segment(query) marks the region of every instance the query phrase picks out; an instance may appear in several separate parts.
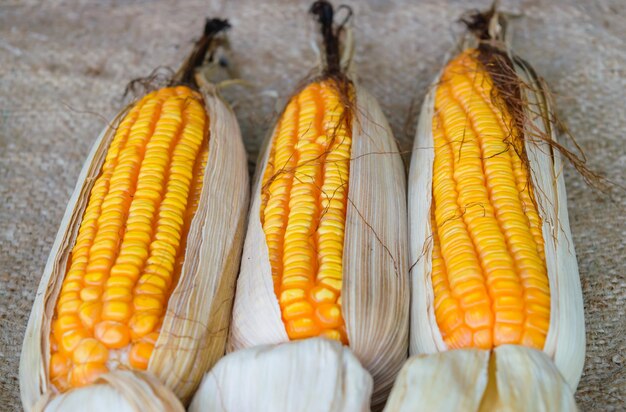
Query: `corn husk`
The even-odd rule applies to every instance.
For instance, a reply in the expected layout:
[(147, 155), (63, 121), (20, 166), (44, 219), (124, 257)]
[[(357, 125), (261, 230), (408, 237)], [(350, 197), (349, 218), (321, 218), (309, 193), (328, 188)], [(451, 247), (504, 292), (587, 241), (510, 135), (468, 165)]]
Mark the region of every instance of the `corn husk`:
[[(408, 301), (405, 198), (405, 181), (403, 167), (391, 130), (375, 99), (361, 87), (356, 86), (356, 104), (351, 153), (348, 208), (346, 220), (343, 261), (342, 312), (346, 325), (350, 348), (374, 377), (375, 387), (374, 403), (386, 396), (398, 371), (406, 357), (408, 332)], [(273, 289), (270, 264), (265, 236), (260, 220), (261, 186), (262, 173), (258, 173), (253, 190), (252, 205), (235, 300), (229, 349), (236, 350), (262, 344), (276, 344), (289, 341), (282, 319), (278, 301)], [(266, 150), (259, 171), (264, 170), (270, 152)]]
[[(565, 186), (562, 170), (563, 166), (560, 152), (550, 144), (557, 141), (555, 120), (546, 86), (523, 60), (512, 55), (509, 49), (504, 49), (512, 59), (519, 80), (526, 86), (521, 89), (526, 115), (525, 136), (536, 136), (538, 132), (543, 138), (525, 138), (525, 145), (530, 167), (532, 182), (542, 224), (546, 261), (551, 297), (551, 310), (549, 330), (543, 351), (552, 359), (572, 391), (575, 390), (582, 373), (585, 351), (585, 337), (582, 295), (575, 251), (569, 224)], [(431, 282), (432, 246), (430, 215), (432, 196), (432, 180), (434, 153), (432, 130), (432, 120), (434, 113), (435, 90), (439, 80), (438, 75), (424, 101), (420, 115), (409, 175), (409, 215), (411, 259), (411, 284), (412, 290), (410, 354), (432, 354), (448, 350), (435, 320), (433, 287)], [(466, 42), (466, 47), (477, 47), (475, 42)], [(497, 24), (497, 20), (492, 20), (492, 26)]]
[[(384, 402), (395, 377), (407, 355), (408, 337), (408, 308), (409, 304), (406, 217), (406, 188), (404, 167), (390, 127), (375, 98), (353, 80), (354, 104), (352, 111), (352, 140), (348, 197), (343, 255), (342, 314), (346, 327), (350, 349), (374, 378), (373, 407)], [(273, 288), (268, 248), (260, 217), (262, 178), (267, 165), (274, 133), (271, 133), (260, 159), (252, 192), (251, 210), (234, 305), (229, 350), (236, 350), (263, 344), (277, 344), (289, 341), (281, 316), (279, 304)], [(351, 32), (347, 32), (340, 61), (342, 70), (350, 79), (354, 79), (350, 65), (352, 51)]]
[(401, 371), (390, 395), (384, 412), (405, 412), (429, 409), (440, 411), (475, 411), (480, 412), (495, 411), (544, 412), (553, 411), (576, 411), (573, 393), (552, 361), (544, 352), (516, 345), (502, 345), (491, 352), (474, 349), (455, 350), (433, 355), (418, 355), (410, 358)]
[(282, 412), (295, 411), (310, 412), (317, 411), (344, 412), (370, 411), (369, 406), (372, 387), (372, 378), (350, 351), (339, 343), (322, 338), (316, 338), (276, 345), (264, 345), (231, 353), (222, 359), (204, 378), (189, 408), (190, 412), (213, 411), (236, 412), (255, 411)]
[[(203, 87), (202, 93), (210, 123), (209, 154), (199, 206), (190, 226), (184, 263), (178, 283), (170, 296), (162, 328), (147, 369), (184, 402), (188, 401), (205, 373), (224, 353), (244, 231), (248, 201), (248, 179), (246, 155), (237, 121), (233, 112), (218, 95), (214, 86)], [(20, 387), (23, 406), (28, 412), (43, 397), (50, 400), (55, 389), (50, 385), (48, 368), (50, 357), (49, 336), (54, 309), (67, 268), (67, 263), (91, 189), (100, 170), (117, 125), (128, 111), (124, 110), (106, 127), (95, 143), (84, 165), (62, 221), (41, 279), (25, 335), (20, 364)], [(138, 403), (144, 395), (127, 392), (130, 403)], [(105, 378), (112, 386), (116, 386), (120, 375), (112, 374)], [(89, 393), (110, 394), (110, 389), (88, 389)], [(73, 390), (72, 399), (81, 399), (82, 395), (75, 395)], [(106, 404), (109, 396), (99, 400)]]
[(147, 373), (124, 371), (115, 371), (103, 376), (93, 385), (77, 390), (73, 390), (52, 399), (45, 408), (45, 412), (58, 412), (79, 411), (102, 412), (114, 411), (120, 412), (160, 411), (183, 412), (184, 408), (180, 401), (170, 390), (165, 387), (154, 377)]

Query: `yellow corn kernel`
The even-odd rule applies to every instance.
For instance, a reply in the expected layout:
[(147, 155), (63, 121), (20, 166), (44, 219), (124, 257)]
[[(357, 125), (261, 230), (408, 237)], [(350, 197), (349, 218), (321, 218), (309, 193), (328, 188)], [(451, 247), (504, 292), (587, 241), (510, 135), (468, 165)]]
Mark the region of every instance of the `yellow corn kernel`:
[(79, 316), (83, 326), (89, 330), (92, 330), (101, 318), (102, 306), (102, 302), (83, 302), (79, 309)]
[(108, 349), (99, 340), (92, 338), (87, 338), (82, 340), (78, 346), (74, 350), (72, 359), (74, 364), (99, 363), (104, 364), (108, 359)]
[(160, 322), (161, 318), (158, 311), (139, 311), (132, 317), (129, 324), (130, 326), (131, 334), (134, 340), (136, 340), (156, 330), (157, 326)]
[[(67, 357), (71, 357), (74, 350), (80, 343), (81, 341), (89, 336), (88, 332), (81, 328), (64, 332), (62, 335), (57, 335), (58, 339), (55, 335), (55, 340), (59, 339), (58, 340), (59, 344), (59, 352)], [(53, 335), (55, 332), (53, 329)]]
[(332, 290), (321, 285), (311, 288), (310, 297), (311, 300), (317, 303), (322, 303), (326, 302), (329, 303), (336, 302), (338, 297), (336, 293)]
[(66, 357), (59, 353), (55, 353), (51, 356), (50, 363), (50, 372), (51, 380), (61, 376), (65, 376), (66, 377), (70, 370), (71, 364), (70, 360)]
[(137, 369), (146, 369), (151, 355), (154, 348), (154, 344), (147, 342), (137, 342), (133, 344), (133, 345), (129, 354), (129, 361), (131, 366)]
[(267, 242), (275, 292), (279, 301), (288, 336), (293, 340), (323, 334), (347, 343), (346, 335), (338, 330), (344, 325), (339, 305), (335, 305), (340, 295), (342, 279), (342, 262), (345, 220), (347, 205), (351, 138), (348, 115), (334, 81), (328, 80), (309, 85), (290, 101), (278, 123), (263, 179), (261, 219)]
[(107, 347), (113, 349), (118, 349), (126, 347), (130, 341), (130, 333), (127, 325), (114, 321), (102, 321), (96, 325), (94, 332), (94, 336)]
[[(201, 96), (187, 87), (165, 88), (148, 94), (136, 104), (121, 121), (110, 144), (100, 173), (93, 185), (70, 258), (69, 265), (56, 306), (51, 337), (50, 379), (61, 391), (93, 382), (99, 374), (106, 372), (110, 357), (121, 360), (122, 366), (146, 369), (152, 352), (148, 345), (154, 345), (164, 316), (168, 297), (175, 286), (183, 261), (188, 229), (198, 205), (208, 154), (208, 120)], [(149, 342), (145, 336), (153, 336)]]
[(92, 383), (96, 380), (98, 376), (108, 372), (109, 370), (104, 364), (100, 363), (86, 363), (84, 364), (78, 364), (73, 367), (70, 373), (70, 383), (72, 387), (79, 387), (87, 385)]
[(432, 283), (435, 296), (435, 315), (444, 340), (450, 348), (476, 347), (487, 349), (504, 344), (521, 344), (542, 349), (548, 330), (550, 314), (550, 295), (541, 234), (541, 222), (534, 199), (527, 166), (522, 157), (524, 152), (523, 138), (505, 104), (497, 94), (489, 74), (477, 59), (475, 50), (469, 50), (458, 56), (446, 67), (436, 91), (433, 130), (435, 153), (433, 169), (433, 198), (431, 221), (433, 230)]
[(303, 301), (306, 297), (305, 290), (297, 288), (295, 289), (284, 289), (281, 293), (279, 298), (279, 302), (284, 306), (294, 302)]
[(336, 328), (340, 327), (343, 323), (341, 313), (341, 309), (339, 305), (332, 303), (322, 303), (317, 307), (315, 312), (318, 323), (327, 328)]

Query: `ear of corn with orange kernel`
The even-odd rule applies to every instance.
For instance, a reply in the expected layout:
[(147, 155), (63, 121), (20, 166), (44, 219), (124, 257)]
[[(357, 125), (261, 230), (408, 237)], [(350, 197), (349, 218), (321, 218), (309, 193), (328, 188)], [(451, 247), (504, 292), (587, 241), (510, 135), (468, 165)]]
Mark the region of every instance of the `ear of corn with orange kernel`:
[[(408, 284), (405, 179), (402, 161), (388, 124), (376, 100), (355, 81), (347, 67), (351, 51), (350, 34), (344, 31), (346, 42), (339, 42), (341, 29), (336, 29), (331, 39), (325, 38), (326, 60), (322, 73), (307, 84), (290, 99), (279, 119), (261, 156), (252, 194), (250, 215), (234, 307), (229, 347), (234, 350), (265, 344), (273, 344), (322, 336), (346, 344), (374, 378), (374, 408), (383, 402), (406, 355), (408, 342)], [(332, 9), (327, 2), (316, 2), (313, 7), (320, 7), (332, 21)], [(325, 21), (327, 32), (331, 22)]]
[[(123, 400), (136, 404), (145, 393), (120, 390), (120, 379), (138, 380), (131, 385), (175, 393), (186, 404), (204, 374), (224, 354), (248, 202), (248, 178), (245, 153), (236, 117), (211, 84), (197, 84), (179, 75), (192, 75), (204, 56), (216, 47), (216, 34), (228, 25), (222, 20), (209, 20), (203, 37), (172, 85), (149, 93), (123, 110), (98, 138), (84, 166), (64, 217), (43, 275), (26, 332), (20, 368), (22, 400), (26, 411), (58, 394), (71, 393), (74, 400), (84, 397), (69, 389), (89, 387), (88, 393), (116, 390)], [(147, 372), (115, 374), (118, 369)]]
[[(506, 389), (525, 385), (517, 381), (500, 380), (500, 376), (530, 374), (531, 362), (517, 364), (510, 359), (532, 359), (537, 364), (544, 364), (546, 388), (571, 397), (582, 372), (585, 342), (582, 297), (575, 253), (569, 226), (560, 148), (556, 143), (556, 125), (547, 90), (527, 63), (510, 53), (504, 44), (502, 30), (504, 22), (494, 9), (476, 19), (485, 25), (479, 41), (469, 41), (463, 51), (451, 59), (434, 82), (422, 106), (409, 176), (409, 212), (412, 298), (410, 351), (412, 355), (435, 354), (455, 349), (468, 350), (467, 359), (476, 359), (477, 348), (486, 356), (462, 386), (467, 396), (474, 390), (470, 387), (480, 374), (486, 374), (491, 350), (498, 368), (515, 367), (515, 371), (498, 371), (498, 393), (503, 396)], [(437, 374), (457, 375), (466, 355), (436, 355), (442, 361), (417, 360), (407, 363), (406, 368), (445, 368)], [(537, 404), (521, 398), (502, 400), (508, 406), (545, 408), (552, 400), (536, 397)], [(404, 372), (397, 386), (405, 385), (412, 372)], [(490, 376), (483, 388), (494, 388), (495, 377)], [(443, 386), (439, 396), (452, 396)]]

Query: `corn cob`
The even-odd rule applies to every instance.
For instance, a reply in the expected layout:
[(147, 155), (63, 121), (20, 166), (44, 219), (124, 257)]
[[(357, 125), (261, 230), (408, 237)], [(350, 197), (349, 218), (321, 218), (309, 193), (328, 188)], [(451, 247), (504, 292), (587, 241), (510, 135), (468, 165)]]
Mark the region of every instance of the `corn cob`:
[(184, 261), (184, 240), (199, 200), (208, 152), (208, 120), (199, 94), (184, 86), (161, 89), (142, 98), (122, 120), (109, 147), (101, 172), (92, 189), (70, 257), (52, 322), (50, 376), (52, 383), (61, 391), (91, 383), (99, 375), (108, 371), (110, 362), (145, 371), (166, 312), (164, 305), (177, 281)]
[(274, 290), (279, 301), (286, 330), (290, 340), (322, 335), (347, 343), (344, 321), (341, 312), (342, 260), (349, 175), (351, 136), (347, 114), (342, 105), (336, 83), (328, 80), (310, 84), (289, 102), (276, 130), (273, 143), (262, 182), (261, 223), (267, 240)]
[(338, 38), (343, 28), (332, 29), (332, 7), (326, 2), (316, 2), (311, 10), (320, 14), (326, 54), (324, 70), (291, 98), (276, 125), (260, 161), (253, 193), (251, 212), (235, 300), (229, 347), (233, 350), (320, 336), (346, 343), (374, 378), (374, 408), (382, 403), (406, 354), (407, 347), (408, 303), (405, 219), (405, 181), (402, 162), (390, 129), (376, 101), (353, 80), (347, 69), (351, 48), (349, 32), (345, 32), (346, 42), (340, 46)]
[[(580, 285), (568, 221), (565, 191), (552, 111), (546, 90), (527, 63), (510, 53), (503, 40), (504, 19), (493, 9), (487, 13), (476, 15), (469, 25), (479, 38), (468, 41), (464, 50), (449, 62), (435, 81), (422, 107), (409, 178), (409, 215), (412, 269), (411, 354), (433, 354), (452, 349), (467, 349), (467, 355), (438, 355), (438, 361), (418, 359), (407, 364), (407, 368), (444, 368), (443, 375), (456, 376), (463, 361), (476, 362), (477, 367), (464, 382), (465, 390), (459, 397), (470, 396), (470, 384), (494, 365), (516, 365), (511, 359), (533, 359), (514, 370), (498, 372), (498, 389), (503, 407), (536, 408), (557, 407), (551, 403), (555, 398), (535, 398), (538, 404), (519, 398), (504, 398), (505, 385), (515, 388), (520, 382), (500, 380), (500, 376), (526, 376), (534, 366), (544, 364), (546, 387), (571, 398), (581, 374), (584, 357), (584, 326)], [(423, 387), (416, 392), (443, 398), (451, 395), (447, 388), (438, 394)], [(495, 375), (491, 374), (483, 389), (495, 386)], [(405, 371), (402, 380), (422, 373)], [(493, 350), (493, 361), (489, 363), (489, 353), (475, 350)], [(388, 410), (401, 410), (398, 402)], [(454, 403), (463, 399), (446, 399)]]
[(521, 344), (539, 349), (543, 349), (550, 319), (550, 292), (546, 269), (540, 219), (532, 188), (527, 179), (528, 170), (521, 157), (524, 153), (514, 120), (503, 104), (488, 74), (479, 63), (476, 49), (469, 49), (450, 62), (443, 71), (435, 97), (435, 116), (433, 120), (433, 135), (435, 151), (433, 167), (433, 197), (431, 209), (431, 224), (433, 236), (432, 259), (432, 281), (434, 296), (435, 316), (444, 341), (449, 348), (475, 347), (487, 349), (504, 344)]
[[(51, 395), (96, 383), (117, 387), (120, 374), (109, 374), (119, 368), (149, 372), (160, 380), (158, 391), (172, 391), (186, 403), (203, 375), (224, 353), (238, 259), (243, 241), (243, 227), (247, 205), (247, 177), (245, 154), (237, 122), (228, 106), (217, 96), (214, 86), (196, 83), (192, 76), (207, 54), (211, 55), (221, 40), (215, 35), (229, 25), (225, 21), (208, 19), (204, 34), (170, 86), (151, 92), (120, 113), (113, 124), (107, 127), (97, 141), (82, 171), (45, 270), (26, 334), (20, 370), (23, 405), (28, 410)], [(146, 381), (150, 375), (135, 373), (136, 379)], [(72, 395), (77, 400), (86, 395)]]

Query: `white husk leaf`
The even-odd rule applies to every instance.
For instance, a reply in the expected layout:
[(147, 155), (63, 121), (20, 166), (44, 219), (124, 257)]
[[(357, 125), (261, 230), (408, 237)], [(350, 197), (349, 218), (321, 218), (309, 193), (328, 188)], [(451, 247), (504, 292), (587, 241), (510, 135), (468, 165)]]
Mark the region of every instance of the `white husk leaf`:
[(101, 376), (95, 384), (85, 387), (69, 391), (54, 398), (44, 407), (43, 412), (72, 412), (76, 411), (105, 412), (111, 411), (122, 412), (160, 411), (183, 412), (184, 407), (175, 395), (155, 378), (147, 373), (124, 371), (115, 371)]
[(406, 197), (406, 183), (404, 167), (390, 127), (375, 98), (363, 88), (356, 85), (356, 120), (353, 126), (353, 132), (349, 187), (349, 202), (347, 210), (343, 259), (344, 275), (342, 288), (343, 312), (351, 349), (374, 378), (373, 407), (383, 404), (401, 367), (407, 357), (409, 304)]
[(419, 411), (425, 408), (438, 411), (473, 411), (480, 412), (503, 411), (536, 412), (547, 411), (575, 411), (576, 407), (572, 391), (552, 361), (544, 352), (517, 345), (503, 345), (491, 352), (482, 350), (472, 349), (455, 350), (431, 355), (418, 355), (409, 359), (401, 371), (385, 408), (385, 412), (400, 412)]
[(228, 344), (229, 351), (252, 347), (258, 345), (283, 343), (289, 341), (288, 336), (281, 318), (281, 311), (273, 287), (272, 274), (265, 234), (261, 225), (260, 216), (262, 182), (263, 174), (268, 162), (275, 129), (268, 138), (256, 169), (247, 229), (232, 314), (230, 334)]
[[(170, 298), (163, 325), (147, 370), (154, 374), (184, 402), (188, 401), (204, 374), (224, 353), (235, 282), (241, 250), (248, 202), (248, 180), (246, 156), (236, 118), (229, 107), (220, 99), (211, 87), (203, 91), (210, 124), (209, 153), (200, 202), (189, 231), (184, 265), (179, 281)], [(67, 263), (91, 189), (98, 175), (118, 123), (127, 112), (125, 108), (102, 133), (95, 143), (80, 173), (77, 185), (71, 197), (39, 285), (25, 336), (20, 363), (20, 386), (23, 406), (28, 412), (42, 398), (51, 399), (55, 391), (48, 381), (48, 367), (50, 355), (49, 336), (54, 309), (67, 268)]]
[(458, 350), (430, 355), (418, 355), (408, 359), (397, 378), (384, 410), (386, 412), (401, 412), (416, 411), (426, 409), (436, 411), (475, 411), (479, 408), (487, 383), (487, 369), (489, 358), (489, 352), (480, 350)]
[(490, 404), (486, 395), (480, 411), (511, 411), (530, 412), (573, 411), (577, 410), (572, 390), (553, 362), (544, 352), (517, 345), (503, 345), (495, 349), (492, 356), (495, 357), (495, 371), (497, 395), (497, 402)]
[[(583, 370), (585, 355), (585, 331), (583, 298), (575, 250), (569, 223), (566, 188), (563, 173), (563, 164), (560, 152), (550, 147), (548, 142), (538, 139), (526, 140), (526, 148), (531, 169), (534, 188), (539, 188), (535, 193), (543, 223), (542, 227), (546, 260), (550, 285), (551, 303), (551, 313), (550, 326), (543, 351), (550, 356), (573, 391), (575, 391)], [(544, 92), (548, 88), (522, 65), (516, 64), (516, 71), (524, 83), (531, 87), (521, 90), (534, 110), (527, 110), (526, 115), (530, 130), (538, 130), (548, 135), (553, 141), (557, 141), (556, 126), (543, 119), (555, 119), (551, 106), (549, 94)]]
[[(362, 88), (355, 84), (356, 106), (354, 110), (348, 199), (343, 256), (342, 314), (345, 319), (350, 348), (374, 378), (374, 406), (383, 402), (406, 356), (408, 341), (408, 278), (405, 188), (404, 168), (390, 128), (376, 100)], [(261, 159), (253, 191), (252, 205), (235, 300), (229, 348), (235, 350), (262, 344), (274, 344), (288, 341), (279, 306), (273, 287), (267, 245), (260, 219), (262, 175), (268, 161), (271, 139)]]
[(212, 370), (206, 374), (189, 408), (190, 412), (212, 411), (237, 412), (255, 411), (282, 412), (299, 411), (304, 412), (311, 411), (346, 412), (369, 411), (369, 403), (372, 389), (372, 379), (349, 349), (336, 342), (321, 338), (316, 338), (276, 345), (265, 345), (233, 352), (220, 360)]
[(418, 122), (411, 160), (408, 181), (408, 213), (410, 252), (411, 315), (410, 320), (410, 338), (409, 351), (411, 355), (418, 354), (432, 354), (446, 350), (446, 346), (437, 328), (434, 310), (434, 294), (431, 281), (432, 249), (430, 215), (430, 209), (432, 201), (432, 179), (434, 156), (434, 140), (432, 134), (432, 121), (434, 113), (435, 92), (439, 79), (439, 74), (433, 82), (423, 103)]
[[(516, 68), (521, 80), (528, 86), (522, 88), (523, 97), (529, 105), (526, 111), (527, 124), (525, 146), (530, 164), (532, 182), (542, 224), (546, 262), (551, 294), (551, 319), (544, 350), (553, 360), (573, 391), (576, 387), (582, 373), (585, 349), (585, 339), (582, 295), (574, 246), (570, 230), (567, 209), (567, 200), (560, 152), (552, 149), (546, 141), (532, 137), (533, 133), (542, 132), (556, 141), (556, 128), (550, 121), (555, 118), (550, 108), (545, 86), (541, 83), (526, 69), (518, 64)], [(430, 223), (430, 211), (432, 200), (432, 172), (434, 156), (434, 142), (432, 134), (432, 118), (434, 114), (434, 94), (440, 79), (436, 78), (422, 106), (412, 157), (409, 179), (409, 209), (411, 280), (412, 292), (410, 354), (431, 354), (447, 350), (434, 316), (434, 298), (431, 280), (432, 233)]]

